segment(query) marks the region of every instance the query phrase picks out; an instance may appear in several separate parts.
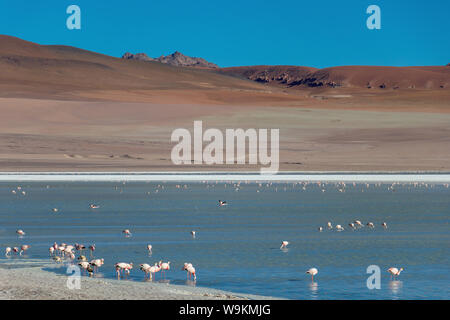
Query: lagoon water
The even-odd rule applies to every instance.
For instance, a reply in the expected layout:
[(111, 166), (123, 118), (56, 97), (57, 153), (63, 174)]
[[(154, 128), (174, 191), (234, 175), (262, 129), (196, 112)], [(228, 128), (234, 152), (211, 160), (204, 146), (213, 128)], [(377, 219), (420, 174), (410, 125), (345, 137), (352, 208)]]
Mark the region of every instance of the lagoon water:
[[(181, 188), (176, 188), (177, 182), (124, 182), (22, 182), (18, 183), (4, 182), (0, 184), (0, 248), (31, 244), (31, 248), (25, 256), (6, 257), (0, 253), (0, 262), (6, 259), (49, 259), (48, 248), (55, 242), (96, 244), (95, 257), (106, 259), (98, 276), (115, 278), (114, 262), (133, 262), (135, 266), (128, 281), (144, 281), (144, 276), (137, 266), (141, 263), (152, 264), (160, 260), (172, 262), (166, 280), (173, 284), (202, 286), (237, 292), (297, 299), (450, 299), (450, 189), (441, 184), (420, 185), (404, 184), (389, 188), (392, 184), (347, 184), (345, 190), (333, 183), (321, 186), (311, 183), (303, 189), (303, 184), (285, 183), (241, 183), (239, 187), (229, 183), (181, 183)], [(378, 265), (381, 270), (381, 289), (368, 290), (366, 281), (369, 276), (366, 272), (368, 265)], [(184, 262), (192, 262), (198, 271), (196, 284), (186, 281), (186, 274), (181, 268)], [(356, 219), (376, 224), (373, 230), (366, 227), (353, 231), (347, 225)], [(405, 268), (397, 281), (391, 281), (387, 269), (392, 266)], [(326, 230), (327, 221), (344, 226), (345, 231)], [(311, 267), (318, 267), (319, 272), (314, 281), (304, 272)], [(290, 242), (287, 250), (279, 250), (282, 239)], [(20, 240), (14, 232), (22, 228), (27, 234)], [(124, 229), (130, 229), (133, 235), (127, 238), (120, 232)], [(12, 193), (20, 185), (27, 195)], [(88, 209), (90, 203), (100, 204), (101, 208), (94, 210)], [(229, 206), (218, 207), (218, 199), (227, 201)], [(148, 243), (154, 247), (150, 256), (146, 248)], [(381, 222), (387, 222), (388, 230), (381, 227)], [(195, 240), (190, 234), (193, 229), (197, 232)], [(160, 272), (154, 281), (162, 281)], [(324, 227), (323, 233), (316, 230), (320, 226)], [(59, 208), (55, 214), (51, 208)]]

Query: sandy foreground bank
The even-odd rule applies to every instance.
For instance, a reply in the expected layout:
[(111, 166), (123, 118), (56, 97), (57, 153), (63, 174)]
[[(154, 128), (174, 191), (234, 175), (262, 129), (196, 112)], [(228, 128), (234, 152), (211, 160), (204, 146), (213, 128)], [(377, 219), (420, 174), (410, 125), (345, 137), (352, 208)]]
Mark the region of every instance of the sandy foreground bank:
[(276, 299), (270, 297), (233, 293), (213, 289), (160, 283), (140, 282), (99, 278), (81, 277), (81, 289), (67, 289), (67, 275), (51, 272), (57, 268), (66, 268), (66, 266), (49, 263), (44, 260), (33, 259), (24, 261), (0, 261), (0, 300), (7, 300), (83, 300), (247, 300)]

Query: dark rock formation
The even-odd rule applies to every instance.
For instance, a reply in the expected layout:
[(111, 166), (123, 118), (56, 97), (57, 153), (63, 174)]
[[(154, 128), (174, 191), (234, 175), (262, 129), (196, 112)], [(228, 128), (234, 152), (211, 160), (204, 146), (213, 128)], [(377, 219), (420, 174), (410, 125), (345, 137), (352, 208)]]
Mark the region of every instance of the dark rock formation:
[(187, 56), (177, 51), (172, 54), (165, 56), (161, 56), (157, 58), (152, 58), (148, 57), (145, 53), (134, 54), (128, 53), (130, 52), (125, 53), (122, 57), (123, 59), (127, 59), (147, 61), (156, 61), (167, 64), (175, 66), (193, 67), (208, 68), (218, 68), (218, 66), (214, 64), (209, 62), (202, 58), (192, 57)]
[(161, 56), (155, 60), (160, 61), (158, 62), (165, 63), (170, 65), (179, 66), (200, 67), (207, 68), (218, 68), (218, 66), (214, 64), (209, 62), (202, 58), (192, 57), (187, 56), (177, 51), (173, 53), (173, 54), (165, 56)]
[(147, 56), (147, 54), (143, 53), (132, 54), (128, 52), (126, 52), (122, 57), (122, 59), (140, 60), (141, 61), (150, 61), (155, 60)]

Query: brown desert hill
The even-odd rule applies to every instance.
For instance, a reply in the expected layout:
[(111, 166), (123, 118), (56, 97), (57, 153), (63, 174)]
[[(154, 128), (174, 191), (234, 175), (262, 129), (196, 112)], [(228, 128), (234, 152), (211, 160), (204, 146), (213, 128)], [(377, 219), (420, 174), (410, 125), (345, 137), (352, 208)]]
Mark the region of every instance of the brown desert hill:
[(9, 97), (28, 97), (70, 99), (87, 99), (141, 101), (157, 101), (167, 99), (172, 102), (181, 101), (187, 103), (194, 103), (203, 99), (207, 102), (223, 103), (240, 96), (245, 100), (251, 100), (250, 95), (256, 95), (256, 100), (267, 100), (268, 89), (254, 82), (202, 69), (177, 67), (167, 64), (151, 61), (144, 61), (128, 60), (109, 56), (73, 47), (56, 45), (41, 45), (5, 35), (0, 35), (0, 96)]
[(298, 88), (326, 87), (333, 88), (339, 87), (352, 88), (406, 89), (450, 89), (450, 68), (445, 66), (401, 67), (367, 66), (343, 66), (318, 69), (305, 67), (287, 66), (250, 66), (248, 67), (239, 67), (223, 68), (219, 70), (225, 74), (233, 75), (259, 82)]
[(41, 45), (5, 35), (0, 35), (0, 97), (10, 97), (73, 100), (87, 100), (195, 104), (271, 105), (333, 107), (337, 104), (339, 108), (368, 105), (372, 108), (379, 108), (391, 102), (393, 106), (400, 101), (403, 105), (421, 109), (424, 100), (436, 102), (433, 106), (448, 109), (448, 103), (450, 83), (450, 68), (446, 66), (424, 67), (393, 67), (349, 66), (320, 69), (295, 66), (260, 66), (221, 68), (195, 68), (171, 64), (193, 62), (180, 53), (158, 58), (166, 61), (166, 63), (138, 54), (137, 58), (130, 54), (127, 59), (108, 56), (103, 54), (68, 46), (56, 45)]

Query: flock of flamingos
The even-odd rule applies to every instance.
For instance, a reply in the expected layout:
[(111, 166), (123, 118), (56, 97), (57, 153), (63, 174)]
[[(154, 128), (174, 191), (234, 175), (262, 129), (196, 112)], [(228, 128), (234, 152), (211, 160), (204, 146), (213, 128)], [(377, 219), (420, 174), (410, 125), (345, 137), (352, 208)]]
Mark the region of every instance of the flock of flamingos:
[[(55, 243), (49, 247), (49, 254), (56, 263), (61, 263), (65, 260), (70, 261), (78, 260), (78, 266), (82, 269), (83, 273), (87, 273), (92, 277), (104, 263), (104, 258), (97, 258), (89, 260), (84, 254), (85, 249), (90, 251), (90, 258), (94, 258), (94, 252), (96, 249), (95, 243), (86, 247), (85, 245), (76, 243), (74, 245), (63, 243), (59, 244)], [(161, 271), (163, 277), (165, 277), (165, 272), (170, 270), (170, 261), (166, 262), (160, 261), (152, 265), (146, 263), (140, 264), (140, 268), (145, 274), (145, 278), (152, 280), (155, 276), (155, 274)], [(114, 266), (118, 279), (123, 278), (127, 278), (133, 268), (133, 263), (119, 262), (114, 264)], [(13, 254), (21, 255), (31, 247), (30, 245), (23, 245), (20, 247), (6, 247), (5, 252), (5, 256), (10, 256)], [(181, 269), (187, 272), (187, 279), (196, 281), (196, 272), (192, 263), (187, 263), (186, 261)], [(20, 229), (15, 232), (21, 239), (27, 234), (22, 230)], [(130, 229), (126, 229), (121, 232), (126, 237), (132, 236)], [(148, 244), (147, 248), (150, 255), (152, 251), (152, 245)], [(196, 232), (192, 230), (191, 235), (195, 237)], [(76, 257), (76, 253), (79, 253), (78, 257)]]
[[(93, 276), (104, 263), (104, 258), (94, 258), (95, 244), (86, 246), (76, 243), (72, 245), (64, 243), (58, 244), (56, 242), (48, 249), (51, 257), (57, 263), (61, 263), (66, 260), (72, 262), (76, 260), (83, 273)], [(146, 263), (140, 264), (139, 269), (143, 271), (146, 279), (154, 280), (156, 273), (161, 272), (161, 277), (165, 277), (165, 273), (170, 270), (170, 261), (165, 262), (160, 261), (151, 265)], [(119, 262), (114, 264), (115, 271), (118, 279), (123, 278), (127, 278), (133, 268), (133, 262)], [(19, 247), (6, 247), (4, 255), (9, 256), (13, 254), (21, 255), (30, 249), (31, 245), (22, 245)], [(197, 281), (196, 270), (192, 263), (185, 262), (181, 269), (186, 271), (186, 277), (191, 280)], [(332, 223), (328, 222), (326, 227), (319, 226), (318, 231), (322, 232), (326, 229), (340, 232), (345, 230), (340, 223), (333, 227)], [(365, 227), (359, 219), (349, 223), (350, 230), (356, 230)], [(401, 268), (392, 267), (387, 270), (394, 279), (405, 269)], [(311, 276), (311, 281), (314, 281), (314, 276), (318, 274), (318, 269), (313, 267), (305, 272)], [(336, 184), (339, 192), (345, 192), (346, 183), (342, 182)], [(26, 195), (26, 193), (21, 187), (17, 187), (17, 190), (12, 190), (12, 194), (19, 194)], [(286, 250), (290, 241), (282, 240), (280, 250)], [(121, 232), (125, 237), (129, 237), (133, 235), (128, 228)], [(326, 183), (317, 182), (322, 192), (325, 192)], [(25, 237), (25, 232), (20, 229), (15, 232), (21, 238)], [(422, 186), (428, 187), (428, 184), (422, 183), (412, 183), (413, 187)], [(229, 205), (226, 201), (219, 200), (218, 204), (220, 207)], [(372, 229), (376, 227), (373, 222), (367, 222), (366, 227)], [(90, 204), (89, 209), (98, 209), (100, 206), (96, 204)], [(393, 183), (387, 190), (395, 191), (396, 183)], [(146, 248), (150, 255), (152, 251), (152, 245), (148, 244)], [(386, 222), (382, 222), (380, 226), (387, 230), (388, 227)], [(84, 254), (84, 250), (89, 250), (90, 261)], [(237, 183), (232, 186), (239, 192), (240, 183)], [(303, 191), (309, 183), (301, 183)], [(192, 230), (191, 237), (196, 238), (196, 231)], [(158, 185), (155, 194), (160, 188), (164, 189), (164, 186)], [(187, 186), (176, 185), (176, 188), (187, 188)], [(53, 208), (53, 212), (58, 212), (58, 208)], [(369, 183), (365, 186), (369, 189)], [(381, 186), (381, 184), (377, 184), (374, 186)], [(352, 186), (357, 186), (354, 182)], [(448, 188), (448, 184), (443, 185)], [(261, 183), (258, 187), (262, 187)], [(75, 256), (78, 252), (78, 257)]]

